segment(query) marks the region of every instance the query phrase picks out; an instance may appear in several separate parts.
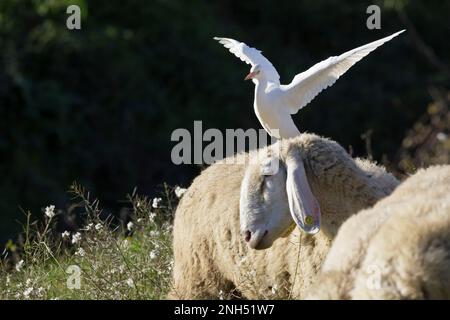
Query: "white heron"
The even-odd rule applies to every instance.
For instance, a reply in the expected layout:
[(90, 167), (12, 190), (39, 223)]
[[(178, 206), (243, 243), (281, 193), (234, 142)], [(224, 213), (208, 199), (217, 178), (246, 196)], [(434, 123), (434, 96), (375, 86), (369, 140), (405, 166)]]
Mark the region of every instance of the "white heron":
[(254, 110), (261, 124), (270, 135), (278, 139), (294, 137), (300, 133), (293, 121), (291, 115), (296, 113), (310, 102), (324, 89), (330, 86), (353, 65), (378, 47), (406, 30), (402, 30), (389, 36), (354, 49), (337, 56), (333, 56), (316, 64), (304, 72), (297, 74), (288, 85), (280, 85), (280, 77), (277, 71), (268, 59), (263, 56), (260, 51), (234, 39), (214, 37), (232, 53), (246, 63), (251, 65), (250, 73), (246, 76), (245, 80), (251, 79), (255, 84)]

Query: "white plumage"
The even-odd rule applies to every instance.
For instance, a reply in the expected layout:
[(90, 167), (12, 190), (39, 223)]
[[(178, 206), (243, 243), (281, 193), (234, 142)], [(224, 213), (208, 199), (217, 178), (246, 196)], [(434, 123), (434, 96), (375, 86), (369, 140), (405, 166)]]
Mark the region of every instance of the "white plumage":
[(293, 121), (291, 115), (296, 113), (310, 102), (323, 90), (330, 86), (353, 65), (378, 47), (406, 30), (402, 30), (389, 36), (354, 49), (337, 56), (333, 56), (316, 64), (307, 70), (295, 76), (290, 84), (280, 85), (280, 77), (277, 71), (270, 61), (262, 55), (260, 51), (245, 44), (229, 38), (214, 37), (232, 53), (243, 61), (252, 66), (246, 79), (252, 79), (256, 86), (255, 91), (254, 107), (256, 115), (264, 128), (270, 135), (276, 138), (288, 138), (296, 136), (300, 133)]

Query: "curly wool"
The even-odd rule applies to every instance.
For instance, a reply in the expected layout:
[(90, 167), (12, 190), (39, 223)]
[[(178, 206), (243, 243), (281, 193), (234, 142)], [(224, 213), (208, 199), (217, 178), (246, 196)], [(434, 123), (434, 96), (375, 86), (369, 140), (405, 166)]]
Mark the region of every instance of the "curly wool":
[(255, 156), (255, 152), (235, 156), (233, 160), (227, 159), (211, 166), (202, 172), (193, 182), (183, 197), (176, 211), (174, 225), (174, 258), (173, 287), (168, 298), (196, 299), (217, 298), (222, 292), (248, 298), (303, 298), (315, 278), (331, 245), (331, 241), (341, 224), (349, 215), (369, 206), (392, 192), (397, 185), (398, 181), (383, 168), (365, 160), (352, 159), (343, 148), (333, 141), (311, 134), (302, 134), (295, 138), (276, 142), (281, 144), (281, 161), (290, 148), (297, 148), (302, 153), (306, 172), (313, 191), (320, 204), (322, 212), (322, 231), (314, 236), (307, 235), (297, 229), (286, 237), (277, 239), (269, 249), (261, 251), (249, 249), (240, 234), (239, 217), (239, 203), (241, 182), (249, 159)]
[(378, 202), (373, 208), (364, 210), (348, 219), (342, 226), (324, 263), (322, 271), (308, 296), (311, 299), (450, 299), (450, 166), (435, 166), (427, 169), (422, 169), (402, 183), (390, 196)]

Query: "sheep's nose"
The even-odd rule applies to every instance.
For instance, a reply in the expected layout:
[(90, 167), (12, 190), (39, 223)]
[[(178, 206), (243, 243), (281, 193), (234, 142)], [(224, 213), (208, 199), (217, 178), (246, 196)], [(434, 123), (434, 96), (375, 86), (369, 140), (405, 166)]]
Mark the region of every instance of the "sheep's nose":
[(245, 241), (248, 245), (250, 248), (258, 250), (263, 249), (265, 249), (271, 246), (271, 242), (269, 241), (263, 241), (264, 237), (268, 234), (268, 230), (263, 231), (259, 229), (253, 232), (249, 230), (247, 230), (242, 234)]
[(248, 229), (246, 232), (245, 230), (244, 237), (245, 241), (248, 242), (250, 241), (251, 237), (251, 233)]

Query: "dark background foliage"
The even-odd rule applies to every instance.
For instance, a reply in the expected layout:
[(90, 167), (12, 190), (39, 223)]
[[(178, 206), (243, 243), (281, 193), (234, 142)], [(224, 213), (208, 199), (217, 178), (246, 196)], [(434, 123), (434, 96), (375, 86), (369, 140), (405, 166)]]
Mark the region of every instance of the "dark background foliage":
[[(212, 36), (224, 36), (238, 39), (262, 50), (278, 69), (283, 82), (289, 82), (295, 74), (324, 59), (406, 28), (407, 32), (377, 50), (359, 63), (331, 88), (325, 91), (294, 117), (300, 129), (331, 137), (359, 156), (370, 155), (402, 173), (411, 172), (416, 166), (448, 162), (448, 102), (450, 51), (449, 1), (340, 1), (248, 1), (158, 0), (150, 1), (72, 0), (1, 0), (0, 5), (0, 171), (2, 179), (0, 186), (0, 241), (12, 237), (19, 227), (13, 220), (24, 220), (19, 207), (39, 213), (45, 205), (67, 206), (67, 187), (75, 179), (98, 196), (105, 207), (114, 210), (121, 207), (120, 200), (136, 186), (141, 193), (153, 195), (164, 182), (186, 186), (201, 168), (194, 165), (175, 166), (170, 162), (171, 134), (175, 128), (193, 129), (193, 120), (203, 120), (203, 128), (261, 128), (253, 111), (253, 84), (241, 81), (249, 68), (212, 40)], [(69, 31), (66, 27), (66, 9), (69, 4), (78, 4), (82, 11), (82, 30)], [(366, 8), (374, 2), (382, 7), (382, 30), (368, 30)], [(435, 146), (433, 151), (420, 149), (422, 145)], [(423, 157), (436, 154), (436, 161)], [(365, 132), (370, 141), (360, 138)]]

